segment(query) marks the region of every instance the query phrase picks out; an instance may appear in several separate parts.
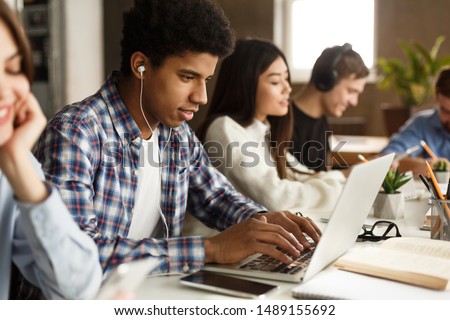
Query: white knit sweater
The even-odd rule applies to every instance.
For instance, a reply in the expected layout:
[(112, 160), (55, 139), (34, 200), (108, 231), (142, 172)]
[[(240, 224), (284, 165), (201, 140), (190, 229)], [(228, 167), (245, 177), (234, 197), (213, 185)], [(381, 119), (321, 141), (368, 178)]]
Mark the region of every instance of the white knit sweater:
[[(222, 116), (213, 121), (207, 131), (205, 147), (209, 154), (212, 162), (231, 182), (240, 192), (271, 210), (284, 210), (320, 213), (327, 213), (331, 212), (341, 192), (346, 179), (342, 172), (334, 170), (316, 173), (296, 162), (294, 169), (287, 168), (287, 179), (279, 179), (275, 163), (270, 155), (269, 148), (266, 142), (266, 134), (269, 129), (268, 125), (256, 120), (249, 126), (245, 128), (227, 116)], [(292, 164), (296, 159), (288, 153), (288, 161)], [(301, 175), (298, 171), (306, 172)]]

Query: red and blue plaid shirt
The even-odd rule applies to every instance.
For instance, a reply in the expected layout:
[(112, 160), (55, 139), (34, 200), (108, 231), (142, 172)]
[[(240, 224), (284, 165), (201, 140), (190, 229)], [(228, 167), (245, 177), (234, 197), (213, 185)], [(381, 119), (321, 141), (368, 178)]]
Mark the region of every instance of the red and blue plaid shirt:
[(253, 214), (266, 209), (237, 192), (222, 174), (211, 165), (205, 151), (194, 133), (186, 123), (172, 130), (164, 125), (158, 125), (162, 165), (161, 178), (161, 207), (169, 228), (169, 238), (147, 238), (138, 240), (127, 238), (131, 222), (137, 187), (141, 132), (120, 97), (116, 87), (119, 73), (113, 72), (97, 93), (80, 102), (67, 106), (52, 118), (40, 139), (36, 151), (36, 156), (41, 163), (47, 179), (54, 183), (77, 223), (94, 239), (99, 249), (101, 264), (105, 271), (132, 260), (148, 257), (155, 259), (155, 272), (180, 272), (187, 269), (194, 270), (204, 265), (204, 246), (203, 237), (180, 237), (188, 201), (190, 212), (208, 226), (221, 230), (248, 218)]

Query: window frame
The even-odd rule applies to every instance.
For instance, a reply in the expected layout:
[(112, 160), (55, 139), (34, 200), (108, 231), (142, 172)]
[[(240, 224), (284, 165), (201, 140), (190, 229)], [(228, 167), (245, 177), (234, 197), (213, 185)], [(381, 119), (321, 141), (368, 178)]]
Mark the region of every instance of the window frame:
[[(293, 65), (291, 36), (292, 34), (292, 18), (290, 13), (292, 12), (292, 6), (295, 0), (274, 0), (274, 28), (273, 33), (274, 37), (273, 41), (284, 53), (289, 64), (291, 75), (291, 81), (294, 83), (307, 83), (309, 80), (313, 66), (309, 69), (294, 69)], [(376, 82), (377, 76), (376, 70), (377, 52), (377, 35), (378, 13), (378, 0), (374, 0), (374, 37), (373, 50), (374, 64), (370, 69), (370, 73), (367, 82), (372, 83)]]

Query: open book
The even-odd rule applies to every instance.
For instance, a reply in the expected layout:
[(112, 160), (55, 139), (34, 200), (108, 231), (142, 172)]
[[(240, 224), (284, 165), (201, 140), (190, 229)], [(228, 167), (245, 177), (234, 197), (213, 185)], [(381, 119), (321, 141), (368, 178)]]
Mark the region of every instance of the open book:
[(397, 281), (438, 290), (445, 290), (450, 288), (450, 242), (438, 240), (419, 238), (412, 238), (405, 237), (401, 238), (391, 238), (383, 242), (380, 246), (374, 247), (357, 247), (349, 251), (335, 262), (335, 266), (340, 269)]

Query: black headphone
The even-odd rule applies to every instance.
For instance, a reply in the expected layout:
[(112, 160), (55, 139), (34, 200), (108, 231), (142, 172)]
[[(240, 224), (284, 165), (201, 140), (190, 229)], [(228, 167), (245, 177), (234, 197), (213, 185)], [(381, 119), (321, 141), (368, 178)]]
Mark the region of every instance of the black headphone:
[(331, 62), (323, 65), (316, 70), (315, 71), (315, 76), (313, 80), (315, 86), (319, 91), (326, 92), (331, 90), (335, 85), (339, 75), (336, 69), (335, 69), (338, 63), (346, 52), (349, 52), (352, 48), (351, 44), (345, 43), (344, 45), (336, 47), (331, 49), (329, 54), (330, 56), (326, 60)]

